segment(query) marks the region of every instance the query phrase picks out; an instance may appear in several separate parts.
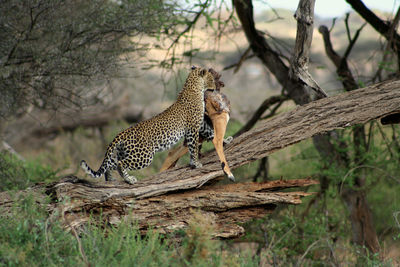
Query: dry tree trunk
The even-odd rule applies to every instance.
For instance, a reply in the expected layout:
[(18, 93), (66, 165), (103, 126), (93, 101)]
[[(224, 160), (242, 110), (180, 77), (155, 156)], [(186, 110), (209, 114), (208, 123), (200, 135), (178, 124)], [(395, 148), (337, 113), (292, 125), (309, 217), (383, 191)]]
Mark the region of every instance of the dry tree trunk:
[[(270, 70), (284, 88), (290, 98), (297, 104), (303, 105), (309, 102), (313, 99), (313, 94), (316, 99), (324, 98), (324, 93), (319, 87), (309, 74), (307, 70), (308, 64), (308, 57), (312, 39), (313, 25), (313, 18), (314, 0), (301, 0), (295, 15), (297, 22), (297, 32), (295, 48), (290, 64), (290, 68), (286, 66), (279, 56), (279, 54), (272, 50), (264, 36), (255, 27), (253, 15), (252, 0), (244, 0), (238, 1), (234, 0), (233, 3), (242, 26), (253, 52)], [(335, 149), (331, 141), (331, 135), (327, 130), (326, 134), (315, 135), (313, 138), (314, 145), (323, 158), (327, 159), (329, 162), (344, 166), (347, 160), (347, 156)], [(363, 231), (359, 231), (355, 234), (361, 234), (354, 240), (369, 240), (367, 246), (372, 252), (376, 252), (379, 248), (379, 244), (372, 238), (365, 239)], [(360, 218), (353, 216), (349, 219), (362, 227), (368, 225), (372, 227), (371, 216)], [(339, 68), (340, 75), (344, 76), (349, 73), (343, 73), (343, 68)], [(392, 121), (397, 119), (398, 115), (394, 115), (389, 119)], [(351, 82), (347, 75), (345, 80), (347, 85)], [(358, 129), (357, 136), (361, 136), (362, 132)], [(369, 235), (374, 231), (365, 230)], [(359, 205), (359, 208), (367, 206), (365, 201), (365, 205)], [(321, 185), (326, 183), (322, 178)], [(352, 208), (353, 211), (357, 211), (357, 208)], [(346, 204), (354, 203), (352, 200)], [(366, 244), (363, 242), (357, 242), (360, 244)], [(360, 1), (347, 1), (350, 2), (360, 2)], [(359, 195), (359, 199), (364, 198)]]

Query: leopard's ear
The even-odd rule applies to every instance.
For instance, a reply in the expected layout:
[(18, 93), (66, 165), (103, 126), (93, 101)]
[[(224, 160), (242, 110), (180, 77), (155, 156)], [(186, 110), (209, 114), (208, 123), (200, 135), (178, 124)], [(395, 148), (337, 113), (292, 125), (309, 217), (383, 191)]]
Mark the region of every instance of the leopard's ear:
[(195, 70), (197, 67), (193, 65), (191, 68), (193, 70)]
[(203, 78), (207, 73), (207, 70), (205, 69), (201, 69), (200, 74)]

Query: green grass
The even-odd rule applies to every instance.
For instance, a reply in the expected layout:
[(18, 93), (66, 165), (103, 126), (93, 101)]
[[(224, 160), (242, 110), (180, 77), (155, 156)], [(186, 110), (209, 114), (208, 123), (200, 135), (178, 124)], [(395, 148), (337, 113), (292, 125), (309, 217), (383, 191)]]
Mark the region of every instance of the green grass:
[(117, 227), (104, 227), (89, 223), (79, 236), (63, 229), (56, 217), (48, 217), (45, 203), (39, 206), (31, 195), (26, 195), (17, 201), (9, 213), (0, 215), (0, 266), (86, 266), (90, 263), (90, 266), (255, 266), (254, 260), (250, 257), (237, 255), (233, 256), (226, 252), (221, 241), (211, 239), (211, 229), (202, 216), (194, 214), (195, 219), (189, 222), (188, 231), (180, 233), (182, 242), (176, 242), (176, 238), (161, 235), (155, 230), (149, 230), (146, 235), (141, 235), (135, 224), (124, 222)]
[[(348, 217), (348, 212), (340, 198), (336, 184), (341, 183), (345, 186), (352, 186), (353, 169), (341, 169), (333, 165), (329, 165), (322, 161), (310, 140), (306, 140), (273, 153), (269, 158), (271, 179), (282, 179), (304, 178), (310, 176), (326, 175), (333, 182), (324, 195), (311, 204), (312, 196), (303, 199), (304, 204), (290, 207), (281, 206), (272, 214), (246, 224), (246, 234), (240, 242), (256, 243), (259, 249), (235, 249), (235, 242), (213, 241), (210, 236), (210, 225), (201, 217), (195, 215), (187, 230), (166, 236), (152, 230), (146, 235), (141, 235), (134, 223), (123, 223), (116, 227), (101, 227), (91, 223), (84, 229), (78, 238), (63, 229), (57, 220), (50, 219), (44, 207), (36, 203), (32, 197), (18, 200), (9, 217), (0, 213), (0, 265), (11, 266), (72, 266), (86, 266), (88, 262), (93, 266), (108, 266), (112, 265), (133, 266), (258, 266), (265, 263), (283, 266), (295, 266), (300, 263), (306, 266), (324, 266), (336, 261), (342, 265), (375, 266), (388, 266), (395, 264), (389, 259), (382, 259), (375, 255), (366, 255), (362, 253), (363, 249), (351, 243), (352, 230)], [(361, 169), (366, 178), (366, 191), (379, 239), (382, 247), (400, 248), (400, 227), (396, 222), (394, 215), (400, 211), (400, 200), (398, 194), (400, 187), (398, 175), (400, 170), (398, 154), (391, 155), (387, 145), (375, 131), (371, 142), (369, 152), (364, 154), (366, 162)], [(44, 156), (23, 162), (3, 153), (0, 158), (0, 170), (2, 190), (23, 189), (36, 182), (50, 182), (58, 178), (59, 173), (43, 163)], [(83, 143), (81, 138), (68, 136), (68, 144), (87, 150), (94, 149), (93, 158), (105, 152), (95, 133), (81, 129), (81, 134), (87, 134)], [(252, 178), (257, 170), (259, 162), (255, 161), (233, 171), (239, 182), (245, 182)], [(151, 167), (143, 170), (137, 177), (146, 177), (157, 172), (163, 161), (167, 152), (157, 154)], [(52, 160), (57, 161), (56, 166), (62, 166), (65, 155), (57, 151), (67, 147), (64, 145), (52, 151)], [(232, 135), (242, 126), (238, 121), (231, 121), (226, 136)], [(118, 124), (111, 129), (106, 129), (105, 134), (107, 139), (120, 129), (126, 126)], [(351, 141), (349, 130), (344, 130), (343, 135), (344, 140)], [(211, 143), (204, 143), (203, 151), (214, 148)], [(79, 162), (74, 156), (68, 156), (68, 160)], [(347, 147), (350, 157), (354, 156), (351, 151), (352, 147)], [(181, 160), (180, 164), (187, 164), (188, 158)], [(314, 186), (309, 191), (318, 191), (318, 186)], [(397, 153), (394, 147), (390, 147), (392, 153)], [(388, 137), (391, 130), (385, 127)]]
[(29, 186), (37, 182), (50, 182), (55, 180), (58, 178), (57, 174), (59, 170), (54, 170), (48, 165), (43, 165), (39, 163), (39, 160), (32, 160), (22, 161), (11, 155), (7, 152), (0, 152), (0, 191), (13, 190), (24, 189)]

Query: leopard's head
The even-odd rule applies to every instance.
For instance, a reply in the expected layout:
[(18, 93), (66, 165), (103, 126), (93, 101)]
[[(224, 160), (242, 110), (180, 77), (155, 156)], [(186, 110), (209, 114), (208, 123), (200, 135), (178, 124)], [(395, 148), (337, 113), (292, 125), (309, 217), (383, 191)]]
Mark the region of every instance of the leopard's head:
[(190, 76), (194, 78), (198, 77), (204, 80), (204, 90), (215, 90), (216, 88), (214, 77), (211, 72), (204, 68), (200, 68), (198, 67), (192, 66), (192, 70), (189, 76), (190, 78)]

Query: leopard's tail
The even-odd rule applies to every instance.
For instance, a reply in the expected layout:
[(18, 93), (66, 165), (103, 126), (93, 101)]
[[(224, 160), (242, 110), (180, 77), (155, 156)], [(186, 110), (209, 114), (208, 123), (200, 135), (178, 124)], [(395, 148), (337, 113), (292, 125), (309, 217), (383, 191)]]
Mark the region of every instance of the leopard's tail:
[(98, 178), (102, 176), (106, 171), (106, 161), (104, 160), (100, 167), (97, 171), (95, 171), (89, 167), (86, 161), (82, 160), (80, 164), (81, 168), (89, 175), (90, 175), (94, 178)]

